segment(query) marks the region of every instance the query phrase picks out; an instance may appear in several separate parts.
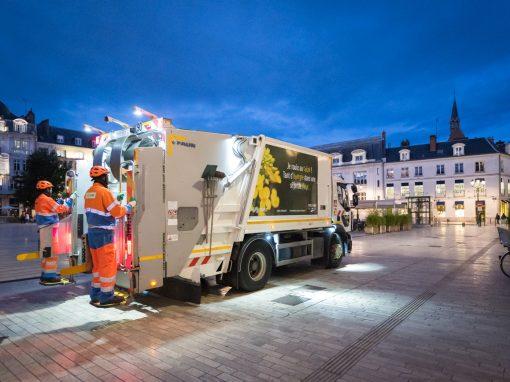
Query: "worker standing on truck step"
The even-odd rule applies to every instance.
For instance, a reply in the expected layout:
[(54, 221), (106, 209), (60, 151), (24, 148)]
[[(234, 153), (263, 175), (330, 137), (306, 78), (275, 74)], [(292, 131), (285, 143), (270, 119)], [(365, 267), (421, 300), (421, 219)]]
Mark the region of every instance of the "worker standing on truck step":
[[(35, 218), (39, 229), (51, 225), (58, 224), (59, 220), (58, 214), (68, 213), (72, 204), (71, 200), (67, 199), (64, 205), (59, 204), (54, 200), (51, 197), (53, 185), (51, 182), (44, 180), (39, 180), (36, 185), (36, 189), (39, 193), (39, 194), (35, 201), (35, 208), (36, 214)], [(41, 285), (57, 285), (63, 282), (57, 273), (58, 261), (58, 256), (54, 256), (50, 253), (51, 257), (43, 257), (41, 264), (42, 271), (40, 281)]]
[(116, 218), (120, 218), (131, 212), (136, 203), (132, 201), (125, 206), (120, 205), (108, 188), (108, 178), (109, 170), (101, 166), (93, 166), (89, 173), (93, 183), (84, 196), (86, 216), (89, 228), (87, 236), (93, 264), (93, 276), (90, 295), (92, 305), (100, 307), (106, 307), (124, 304), (125, 299), (114, 294), (114, 289), (117, 270), (117, 263), (113, 241)]

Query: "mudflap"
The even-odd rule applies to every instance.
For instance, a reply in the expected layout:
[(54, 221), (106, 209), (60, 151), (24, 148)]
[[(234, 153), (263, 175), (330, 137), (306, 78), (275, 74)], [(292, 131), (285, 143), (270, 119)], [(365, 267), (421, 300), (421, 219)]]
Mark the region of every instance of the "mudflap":
[(195, 304), (201, 304), (201, 283), (195, 283), (190, 280), (178, 277), (164, 278), (163, 282), (163, 286), (158, 289), (157, 293), (169, 298), (181, 301), (194, 303)]

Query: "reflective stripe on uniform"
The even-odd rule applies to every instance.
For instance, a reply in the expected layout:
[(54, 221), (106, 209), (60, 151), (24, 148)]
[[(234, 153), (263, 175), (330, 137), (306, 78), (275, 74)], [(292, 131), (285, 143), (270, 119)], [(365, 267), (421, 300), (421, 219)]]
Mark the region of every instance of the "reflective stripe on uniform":
[(116, 275), (115, 275), (111, 277), (100, 277), (100, 281), (103, 283), (105, 283), (115, 281), (116, 277)]
[(86, 212), (90, 212), (96, 214), (107, 217), (109, 217), (112, 215), (108, 212), (104, 212), (93, 208), (86, 208), (85, 210)]
[(109, 230), (113, 230), (116, 228), (113, 226), (99, 226), (89, 225), (89, 230), (90, 228), (103, 229)]
[(118, 201), (114, 201), (106, 208), (108, 211), (112, 211), (110, 210), (112, 209), (117, 205), (119, 205)]

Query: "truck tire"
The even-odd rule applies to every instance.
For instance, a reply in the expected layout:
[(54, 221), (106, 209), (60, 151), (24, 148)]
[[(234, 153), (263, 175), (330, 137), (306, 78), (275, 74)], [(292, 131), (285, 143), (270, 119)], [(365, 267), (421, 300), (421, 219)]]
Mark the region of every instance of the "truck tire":
[(270, 277), (272, 266), (272, 259), (271, 254), (266, 244), (260, 241), (255, 241), (247, 248), (242, 259), (241, 268), (239, 274), (239, 288), (246, 291), (254, 291), (262, 289), (266, 284)]
[(345, 254), (345, 247), (342, 242), (340, 238), (337, 234), (332, 234), (329, 242), (326, 254), (325, 253), (326, 258), (325, 265), (327, 269), (336, 268), (339, 266)]

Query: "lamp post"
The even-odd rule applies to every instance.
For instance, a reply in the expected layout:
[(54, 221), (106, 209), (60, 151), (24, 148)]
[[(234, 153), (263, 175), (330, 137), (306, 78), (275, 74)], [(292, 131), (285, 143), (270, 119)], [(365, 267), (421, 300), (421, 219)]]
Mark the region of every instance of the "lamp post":
[(481, 227), (481, 220), (482, 218), (481, 213), (478, 212), (478, 207), (480, 199), (480, 192), (484, 187), (485, 189), (485, 180), (483, 179), (472, 179), (470, 183), (471, 185), (474, 189), (476, 193), (476, 198), (477, 196), (475, 207), (477, 225)]
[(135, 115), (140, 116), (144, 115), (154, 120), (160, 118), (155, 114), (140, 107), (135, 105), (133, 108), (134, 113)]

